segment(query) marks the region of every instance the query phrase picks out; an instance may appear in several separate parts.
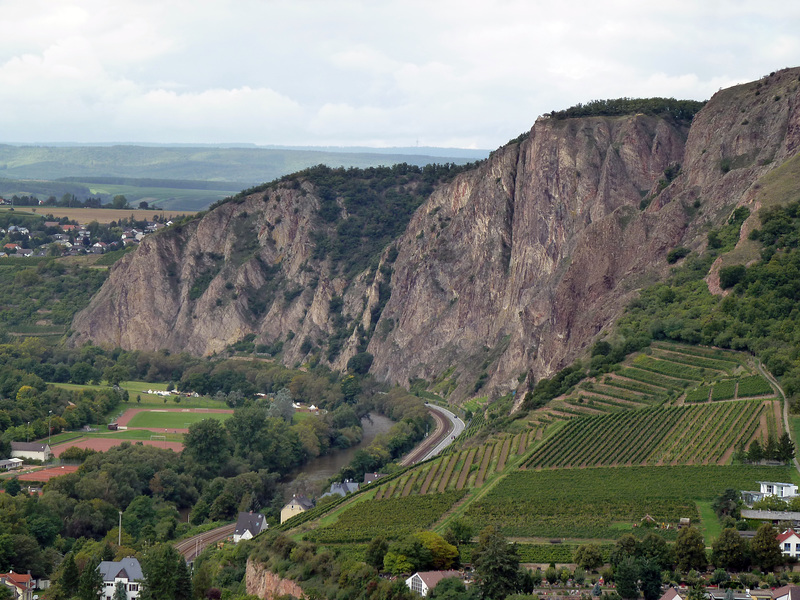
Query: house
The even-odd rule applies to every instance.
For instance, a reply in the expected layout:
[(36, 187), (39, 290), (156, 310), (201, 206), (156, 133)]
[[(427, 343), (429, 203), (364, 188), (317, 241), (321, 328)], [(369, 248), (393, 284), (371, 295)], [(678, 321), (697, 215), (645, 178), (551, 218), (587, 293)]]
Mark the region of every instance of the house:
[[(708, 588), (706, 591), (706, 597), (709, 600), (725, 600), (728, 595), (728, 589), (722, 588)], [(752, 600), (752, 596), (746, 591), (742, 591), (732, 590), (732, 596), (733, 600)]]
[(263, 514), (251, 512), (239, 512), (235, 530), (233, 536), (233, 542), (237, 543), (242, 539), (246, 540), (251, 539), (269, 527)]
[(742, 518), (750, 520), (766, 521), (776, 526), (782, 523), (790, 523), (792, 527), (800, 528), (800, 512), (794, 511), (755, 510), (753, 509), (742, 509), (741, 514)]
[(14, 251), (20, 250), (23, 248), (22, 247), (14, 243), (6, 243), (3, 248), (9, 252)]
[(48, 460), (53, 456), (49, 445), (36, 442), (11, 442), (11, 457), (14, 458), (37, 460), (44, 462)]
[(283, 523), (294, 516), (310, 509), (314, 507), (314, 503), (303, 495), (299, 496), (293, 496), (292, 500), (283, 507), (281, 511), (281, 523)]
[(364, 476), (364, 480), (363, 485), (367, 485), (376, 481), (380, 478), (385, 476), (385, 474), (379, 473), (366, 473)]
[(33, 600), (34, 580), (29, 573), (24, 575), (12, 572), (0, 574), (0, 582), (11, 589), (15, 600)]
[(760, 491), (742, 491), (742, 497), (745, 504), (750, 505), (768, 496), (776, 496), (785, 499), (789, 499), (798, 496), (798, 485), (790, 483), (759, 481)]
[(120, 582), (125, 586), (126, 596), (127, 600), (133, 600), (138, 598), (140, 590), (140, 583), (143, 579), (143, 575), (139, 561), (135, 558), (131, 557), (126, 557), (119, 561), (103, 561), (99, 564), (98, 569), (103, 579), (103, 584), (102, 593), (100, 597), (103, 600), (112, 600), (116, 589), (117, 583)]
[(678, 590), (674, 587), (670, 587), (660, 598), (659, 600), (685, 600), (685, 596), (681, 596)]
[(417, 572), (407, 579), (405, 583), (411, 591), (416, 593), (423, 597), (427, 597), (430, 590), (434, 588), (442, 579), (454, 577), (463, 578), (460, 572), (453, 570), (439, 571)]
[(800, 600), (800, 586), (788, 585), (772, 590), (772, 600)]
[(0, 460), (0, 470), (5, 471), (21, 468), (24, 461), (19, 458), (11, 458), (4, 460)]
[(800, 537), (793, 529), (789, 529), (778, 535), (777, 539), (783, 555), (788, 557), (792, 557), (796, 558), (800, 557)]
[(359, 484), (348, 479), (343, 482), (331, 484), (330, 491), (321, 496), (325, 497), (334, 495), (338, 495), (343, 497), (358, 490), (359, 488)]

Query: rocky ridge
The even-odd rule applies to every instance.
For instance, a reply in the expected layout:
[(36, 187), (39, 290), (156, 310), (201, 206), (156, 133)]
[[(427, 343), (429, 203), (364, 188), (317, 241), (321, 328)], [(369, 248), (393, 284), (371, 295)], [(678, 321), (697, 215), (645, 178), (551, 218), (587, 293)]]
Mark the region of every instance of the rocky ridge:
[[(249, 335), (257, 345), (283, 342), (281, 360), (290, 365), (316, 356), (341, 370), (351, 356), (365, 349), (375, 356), (371, 371), (380, 379), (407, 384), (410, 378), (448, 378), (454, 399), (489, 390), (506, 391), (553, 373), (579, 356), (599, 333), (608, 329), (637, 289), (667, 274), (666, 252), (679, 245), (701, 250), (709, 228), (724, 222), (735, 207), (754, 203), (760, 178), (795, 155), (800, 142), (799, 69), (789, 69), (751, 83), (718, 92), (689, 124), (642, 114), (617, 117), (539, 118), (525, 138), (500, 148), (485, 162), (435, 190), (413, 215), (402, 235), (381, 254), (378, 266), (344, 277), (331, 260), (314, 251), (321, 234), (333, 227), (319, 216), (325, 192), (307, 180), (280, 183), (215, 208), (199, 219), (145, 239), (139, 249), (116, 264), (105, 285), (73, 323), (73, 344), (85, 341), (128, 348), (184, 350), (200, 355), (217, 353)], [(345, 337), (338, 352), (326, 352), (328, 339)], [(347, 220), (346, 207), (339, 201), (340, 218)]]

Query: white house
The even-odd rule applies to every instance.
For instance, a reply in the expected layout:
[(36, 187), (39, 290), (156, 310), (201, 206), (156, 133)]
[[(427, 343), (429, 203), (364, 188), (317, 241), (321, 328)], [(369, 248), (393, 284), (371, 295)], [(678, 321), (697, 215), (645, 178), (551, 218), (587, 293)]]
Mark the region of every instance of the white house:
[(800, 586), (788, 585), (776, 589), (772, 591), (772, 600), (800, 600)]
[(784, 556), (793, 557), (800, 557), (800, 537), (793, 529), (789, 529), (778, 535), (778, 542)]
[(246, 540), (251, 539), (269, 527), (263, 514), (256, 513), (250, 512), (240, 512), (238, 516), (236, 527), (233, 537), (233, 542), (237, 543), (242, 539)]
[(326, 497), (334, 495), (338, 495), (343, 497), (358, 490), (360, 485), (350, 479), (348, 479), (343, 482), (331, 483), (330, 491), (322, 495), (322, 497)]
[(48, 460), (53, 456), (49, 445), (35, 442), (11, 442), (11, 457), (24, 459), (39, 460), (44, 462)]
[(0, 460), (0, 470), (11, 470), (18, 469), (22, 467), (24, 460), (17, 458), (9, 458), (11, 459)]
[(102, 561), (98, 567), (98, 569), (103, 579), (103, 584), (101, 600), (112, 600), (116, 589), (117, 583), (121, 582), (125, 587), (127, 600), (134, 600), (139, 597), (140, 587), (140, 582), (144, 579), (139, 561), (135, 558), (131, 557), (126, 557), (119, 561)]
[(769, 496), (775, 496), (784, 499), (789, 499), (798, 496), (798, 486), (790, 483), (761, 481), (757, 483), (761, 486), (759, 491), (743, 491), (742, 496), (745, 503), (751, 505), (755, 502), (759, 501)]
[(416, 593), (423, 597), (427, 597), (430, 590), (434, 588), (442, 579), (454, 577), (462, 578), (462, 576), (458, 571), (452, 570), (446, 571), (439, 571), (417, 572), (404, 581), (411, 591)]

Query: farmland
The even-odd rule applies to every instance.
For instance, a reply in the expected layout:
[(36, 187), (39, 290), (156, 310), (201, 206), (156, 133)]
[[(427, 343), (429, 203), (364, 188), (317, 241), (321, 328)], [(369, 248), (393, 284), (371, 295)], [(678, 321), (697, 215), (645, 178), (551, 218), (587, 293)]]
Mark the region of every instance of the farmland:
[(777, 438), (780, 434), (774, 415), (778, 405), (775, 401), (750, 401), (650, 408), (575, 418), (533, 452), (525, 466), (529, 468), (641, 465), (724, 464), (728, 462), (734, 449), (741, 444), (748, 444), (755, 436), (765, 439), (771, 434)]
[(685, 516), (697, 522), (699, 516), (695, 501), (710, 501), (727, 488), (754, 489), (758, 480), (795, 481), (799, 475), (790, 467), (724, 466), (649, 467), (601, 468), (574, 470), (520, 471), (510, 473), (483, 497), (470, 505), (465, 512), (465, 518), (479, 529), (487, 525), (497, 525), (507, 535), (522, 537), (550, 537), (581, 539), (616, 539), (625, 533), (644, 534), (649, 528), (635, 527), (647, 513), (659, 524), (669, 524), (671, 528), (658, 530), (660, 535), (674, 540), (678, 520)]

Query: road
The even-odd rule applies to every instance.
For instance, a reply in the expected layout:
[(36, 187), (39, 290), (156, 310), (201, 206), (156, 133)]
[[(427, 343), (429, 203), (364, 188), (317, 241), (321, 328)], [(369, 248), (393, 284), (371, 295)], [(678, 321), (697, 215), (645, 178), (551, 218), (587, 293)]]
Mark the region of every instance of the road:
[(436, 423), (435, 430), (402, 460), (401, 465), (406, 466), (420, 462), (439, 454), (457, 438), (466, 429), (463, 421), (450, 411), (441, 407), (427, 403), (426, 405)]
[(191, 562), (199, 554), (209, 545), (225, 539), (233, 534), (235, 530), (235, 524), (229, 524), (203, 533), (198, 535), (176, 543), (175, 547), (187, 562)]
[[(794, 432), (790, 426), (788, 412), (788, 402), (785, 394), (781, 386), (771, 373), (764, 368), (760, 360), (756, 359), (757, 367), (759, 371), (779, 392), (782, 398), (783, 414), (784, 426), (786, 431), (792, 439)], [(793, 463), (798, 471), (800, 471), (800, 463), (796, 455), (793, 459)], [(795, 443), (795, 448), (797, 451), (798, 445), (797, 447), (798, 440), (791, 440)]]

